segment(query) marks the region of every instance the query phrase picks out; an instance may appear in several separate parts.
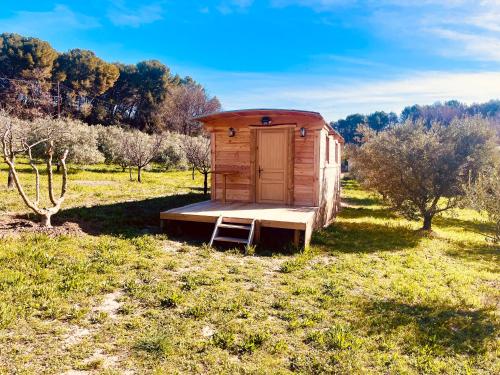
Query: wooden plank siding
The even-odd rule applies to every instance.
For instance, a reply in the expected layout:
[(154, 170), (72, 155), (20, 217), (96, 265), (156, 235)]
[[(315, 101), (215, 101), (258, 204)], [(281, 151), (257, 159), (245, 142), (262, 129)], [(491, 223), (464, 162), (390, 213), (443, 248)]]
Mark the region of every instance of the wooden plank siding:
[[(342, 140), (340, 136), (331, 130), (320, 115), (312, 112), (281, 110), (244, 110), (211, 115), (201, 118), (206, 130), (210, 133), (212, 145), (211, 147), (212, 169), (216, 171), (233, 171), (237, 174), (226, 176), (226, 197), (229, 202), (237, 202), (252, 203), (256, 202), (257, 170), (257, 149), (259, 129), (279, 128), (287, 131), (287, 151), (288, 155), (285, 204), (291, 206), (318, 207), (316, 227), (324, 225), (332, 220), (339, 208), (340, 176), (340, 156), (335, 157), (336, 148), (335, 144)], [(223, 195), (223, 179), (221, 175), (212, 174), (211, 181), (212, 191), (211, 200), (221, 200)], [(263, 116), (272, 117), (272, 124), (264, 127), (260, 122)], [(231, 127), (235, 129), (235, 136), (230, 138), (227, 131)], [(301, 137), (300, 132), (301, 127), (306, 129), (305, 137)], [(326, 150), (330, 142), (329, 152)], [(327, 152), (330, 160), (326, 160)]]

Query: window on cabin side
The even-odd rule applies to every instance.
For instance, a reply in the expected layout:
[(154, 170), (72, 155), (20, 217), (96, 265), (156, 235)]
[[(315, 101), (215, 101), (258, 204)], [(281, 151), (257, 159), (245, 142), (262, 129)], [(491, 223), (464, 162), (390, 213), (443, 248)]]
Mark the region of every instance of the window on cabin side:
[(330, 161), (330, 140), (327, 134), (326, 139), (326, 145), (325, 160), (328, 164)]
[(339, 146), (338, 142), (335, 142), (335, 163), (337, 163), (338, 165), (339, 159)]

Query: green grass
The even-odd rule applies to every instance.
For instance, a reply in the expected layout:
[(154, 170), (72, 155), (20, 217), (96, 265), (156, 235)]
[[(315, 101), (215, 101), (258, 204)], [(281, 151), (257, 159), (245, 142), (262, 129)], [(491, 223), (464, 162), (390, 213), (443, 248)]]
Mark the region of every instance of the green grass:
[[(0, 244), (0, 373), (53, 374), (71, 369), (110, 374), (133, 370), (137, 373), (233, 373), (450, 374), (487, 374), (500, 372), (498, 336), (499, 274), (499, 249), (486, 242), (481, 232), (492, 230), (482, 217), (472, 211), (460, 210), (436, 219), (433, 237), (423, 237), (417, 230), (420, 225), (396, 216), (353, 181), (344, 182), (345, 207), (334, 224), (315, 233), (309, 251), (292, 255), (258, 256), (231, 251), (221, 252), (194, 244), (178, 242), (141, 230), (156, 223), (158, 210), (200, 199), (200, 178), (193, 182), (188, 172), (145, 172), (144, 184), (128, 182), (128, 174), (101, 165), (86, 171), (74, 171), (66, 208), (58, 220), (76, 221), (84, 230), (81, 234), (54, 236), (27, 234), (5, 239)], [(4, 211), (26, 213), (14, 192), (0, 190)], [(114, 181), (106, 185), (94, 181)], [(125, 216), (130, 209), (133, 217)]]

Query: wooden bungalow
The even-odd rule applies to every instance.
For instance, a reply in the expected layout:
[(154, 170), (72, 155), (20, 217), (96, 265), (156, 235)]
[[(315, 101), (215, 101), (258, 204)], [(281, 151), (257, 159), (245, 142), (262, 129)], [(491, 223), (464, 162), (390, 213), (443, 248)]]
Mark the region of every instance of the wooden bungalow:
[(343, 138), (328, 125), (319, 113), (306, 111), (269, 109), (257, 109), (222, 112), (198, 118), (211, 137), (211, 158), (213, 171), (211, 175), (211, 200), (169, 210), (160, 214), (162, 224), (168, 226), (172, 222), (202, 222), (215, 224), (211, 242), (235, 242), (249, 245), (253, 241), (258, 242), (263, 228), (279, 228), (293, 231), (293, 243), (308, 246), (313, 229), (328, 225), (334, 218), (340, 206), (340, 169)]

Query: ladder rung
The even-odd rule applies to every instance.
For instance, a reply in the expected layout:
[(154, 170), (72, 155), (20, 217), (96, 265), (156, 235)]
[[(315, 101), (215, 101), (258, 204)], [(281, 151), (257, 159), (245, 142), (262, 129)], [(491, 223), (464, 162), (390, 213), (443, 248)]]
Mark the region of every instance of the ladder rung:
[(249, 240), (241, 238), (230, 237), (218, 236), (220, 237), (215, 237), (214, 240), (215, 241), (230, 242), (247, 244)]
[(251, 225), (230, 224), (226, 223), (222, 223), (218, 225), (220, 226), (218, 227), (222, 228), (239, 229), (245, 230), (249, 230), (251, 229)]

